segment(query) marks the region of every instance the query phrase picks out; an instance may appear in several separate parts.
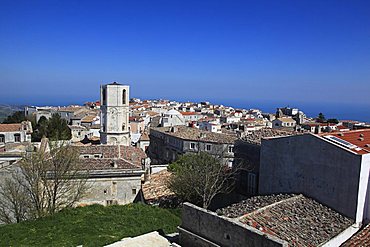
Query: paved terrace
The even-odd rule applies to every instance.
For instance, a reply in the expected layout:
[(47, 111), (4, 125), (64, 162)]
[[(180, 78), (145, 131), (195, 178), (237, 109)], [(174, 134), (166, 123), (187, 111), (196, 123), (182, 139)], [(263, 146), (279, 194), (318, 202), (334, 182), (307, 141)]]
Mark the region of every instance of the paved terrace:
[(346, 229), (353, 224), (353, 220), (341, 215), (333, 210), (313, 200), (302, 195), (275, 195), (271, 196), (263, 196), (253, 197), (249, 199), (220, 210), (216, 213), (231, 217), (239, 217), (237, 220), (261, 231), (270, 234), (288, 242), (292, 246), (318, 246), (328, 241)]

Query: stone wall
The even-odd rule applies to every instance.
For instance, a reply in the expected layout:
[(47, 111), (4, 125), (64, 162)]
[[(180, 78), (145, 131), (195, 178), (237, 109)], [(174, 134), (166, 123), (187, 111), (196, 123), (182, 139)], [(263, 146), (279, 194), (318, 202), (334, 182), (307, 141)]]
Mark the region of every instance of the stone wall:
[(141, 176), (131, 176), (133, 177), (109, 178), (92, 178), (88, 179), (87, 184), (89, 188), (88, 194), (84, 198), (80, 200), (78, 204), (81, 205), (99, 204), (103, 205), (118, 204), (122, 205), (134, 202), (135, 199), (140, 191), (141, 187)]
[(236, 247), (241, 246), (245, 247), (254, 246), (267, 247), (288, 246), (286, 242), (241, 223), (235, 220), (220, 216), (213, 212), (200, 208), (189, 203), (184, 203), (182, 211), (182, 223), (179, 228), (180, 236), (180, 242), (181, 246), (186, 246), (190, 247), (195, 246), (224, 246), (226, 247), (231, 246)]

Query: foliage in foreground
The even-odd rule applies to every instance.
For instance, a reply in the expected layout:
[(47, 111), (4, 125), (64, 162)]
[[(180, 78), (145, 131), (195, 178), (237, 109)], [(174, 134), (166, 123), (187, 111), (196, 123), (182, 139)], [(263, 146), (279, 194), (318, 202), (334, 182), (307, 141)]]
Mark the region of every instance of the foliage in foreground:
[(234, 176), (238, 169), (229, 169), (223, 160), (223, 155), (219, 156), (214, 156), (204, 152), (193, 154), (186, 154), (180, 157), (178, 160), (171, 164), (169, 168), (173, 173), (168, 182), (169, 189), (175, 193), (181, 200), (190, 202), (206, 209), (209, 207), (214, 197), (219, 194), (224, 193), (230, 193), (234, 186)]
[(66, 209), (52, 216), (42, 218), (32, 221), (28, 221), (15, 224), (0, 226), (0, 246), (76, 246), (80, 245), (87, 246), (102, 246), (119, 240), (125, 237), (132, 237), (156, 230), (163, 229), (165, 233), (171, 233), (176, 231), (176, 228), (180, 223), (179, 209), (171, 210), (140, 204), (131, 204), (122, 206), (111, 206), (105, 207), (97, 205), (71, 209)]
[(8, 223), (19, 222), (24, 220), (37, 218), (53, 214), (66, 207), (71, 207), (83, 197), (89, 188), (86, 183), (87, 178), (78, 172), (82, 169), (78, 155), (78, 150), (71, 146), (62, 144), (60, 145), (50, 145), (50, 150), (47, 152), (41, 149), (35, 152), (25, 155), (14, 170), (9, 172), (11, 178), (7, 178), (0, 182), (0, 222)]

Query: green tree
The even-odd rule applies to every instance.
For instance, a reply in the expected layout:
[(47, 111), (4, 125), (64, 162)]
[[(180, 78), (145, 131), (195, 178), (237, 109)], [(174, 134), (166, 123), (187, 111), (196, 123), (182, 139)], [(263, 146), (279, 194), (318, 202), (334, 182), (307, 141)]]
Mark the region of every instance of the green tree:
[(17, 123), (21, 123), (23, 121), (27, 120), (25, 116), (23, 111), (17, 111), (15, 112), (11, 115), (6, 118), (3, 122), (4, 124)]
[(48, 135), (47, 137), (52, 140), (70, 140), (72, 136), (71, 131), (66, 120), (61, 118), (59, 114), (56, 113), (52, 115), (53, 116), (49, 119), (48, 126)]
[(48, 121), (45, 116), (42, 116), (37, 123), (33, 128), (32, 139), (32, 141), (37, 142), (41, 141), (42, 138), (48, 136)]
[(319, 113), (317, 118), (318, 122), (325, 122), (326, 119), (325, 118), (324, 114), (320, 112), (321, 113)]
[(330, 123), (338, 124), (339, 122), (339, 120), (334, 118), (330, 118), (332, 119), (327, 119), (327, 122)]
[(195, 204), (207, 209), (210, 206), (211, 202), (215, 196), (221, 193), (230, 193), (234, 186), (234, 177), (236, 170), (229, 169), (226, 164), (224, 164), (222, 157), (213, 156), (205, 152), (201, 152), (196, 154), (186, 154), (182, 156), (175, 162), (170, 165), (169, 170), (173, 173), (168, 182), (168, 187), (181, 199)]
[(46, 137), (52, 140), (70, 140), (72, 135), (71, 136), (71, 131), (68, 125), (66, 120), (61, 118), (59, 114), (56, 113), (52, 115), (52, 116), (49, 120), (42, 116), (37, 123), (34, 128), (34, 132), (32, 136), (32, 140), (35, 141), (39, 141), (44, 137)]

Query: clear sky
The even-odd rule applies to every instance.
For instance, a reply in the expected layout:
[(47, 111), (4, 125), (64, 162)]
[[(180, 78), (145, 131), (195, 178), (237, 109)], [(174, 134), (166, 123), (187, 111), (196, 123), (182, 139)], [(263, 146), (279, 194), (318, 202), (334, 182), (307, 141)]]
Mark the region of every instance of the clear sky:
[(122, 83), (128, 83), (131, 87), (131, 96), (145, 98), (163, 98), (189, 100), (204, 99), (220, 101), (279, 102), (290, 104), (295, 102), (335, 103), (370, 105), (370, 1), (347, 0), (237, 1), (198, 0), (140, 1), (74, 1), (60, 0), (36, 1), (0, 0), (0, 103), (48, 104), (75, 103), (98, 99), (100, 84), (116, 81)]

